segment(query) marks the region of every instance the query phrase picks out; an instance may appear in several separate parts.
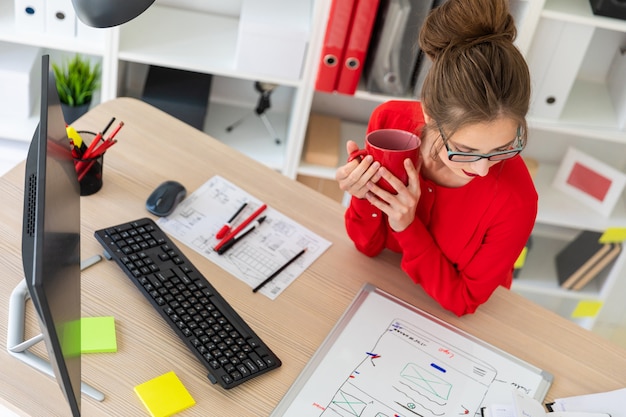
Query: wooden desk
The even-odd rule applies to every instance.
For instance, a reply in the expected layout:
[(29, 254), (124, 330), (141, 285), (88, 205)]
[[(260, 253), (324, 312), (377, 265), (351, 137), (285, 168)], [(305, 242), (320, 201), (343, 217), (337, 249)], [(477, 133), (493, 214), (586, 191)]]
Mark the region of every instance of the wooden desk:
[[(79, 129), (99, 130), (114, 116), (126, 124), (118, 136), (119, 143), (108, 151), (105, 158), (104, 186), (98, 193), (81, 199), (82, 258), (103, 252), (93, 236), (94, 230), (150, 215), (143, 206), (148, 193), (164, 180), (172, 179), (183, 182), (191, 193), (213, 175), (219, 174), (333, 243), (330, 249), (274, 301), (253, 292), (243, 283), (184, 245), (179, 245), (191, 260), (282, 359), (283, 367), (229, 391), (209, 383), (204, 370), (115, 264), (102, 262), (82, 273), (82, 316), (114, 316), (117, 321), (118, 353), (83, 355), (83, 380), (105, 393), (106, 399), (101, 403), (83, 395), (82, 404), (84, 416), (140, 416), (148, 415), (133, 390), (134, 386), (173, 369), (198, 403), (180, 416), (267, 416), (281, 399), (363, 284), (369, 282), (524, 360), (551, 373), (556, 377), (547, 399), (616, 389), (626, 386), (626, 351), (511, 292), (501, 289), (473, 315), (459, 318), (443, 310), (399, 269), (399, 256), (390, 253), (371, 259), (357, 252), (344, 232), (343, 209), (339, 204), (267, 168), (200, 132), (137, 100), (121, 98), (100, 105), (75, 123)], [(3, 270), (0, 276), (0, 337), (3, 347), (0, 352), (0, 401), (20, 414), (45, 417), (68, 415), (68, 409), (55, 381), (11, 357), (6, 350), (7, 308), (10, 293), (23, 277), (20, 250), (24, 164), (0, 178), (2, 209), (0, 216), (0, 257)], [(27, 336), (39, 333), (31, 307)]]

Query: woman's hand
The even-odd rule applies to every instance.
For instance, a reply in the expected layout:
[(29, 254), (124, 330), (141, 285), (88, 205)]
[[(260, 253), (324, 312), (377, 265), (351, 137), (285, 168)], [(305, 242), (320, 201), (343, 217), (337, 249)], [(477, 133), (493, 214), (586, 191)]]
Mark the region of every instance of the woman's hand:
[(408, 175), (408, 185), (405, 186), (402, 182), (384, 167), (379, 168), (377, 174), (386, 180), (397, 192), (395, 195), (386, 191), (374, 183), (379, 179), (367, 181), (366, 186), (369, 191), (365, 195), (369, 202), (387, 215), (389, 225), (394, 231), (399, 232), (404, 230), (414, 221), (417, 205), (421, 195), (421, 191), (418, 174), (421, 163), (421, 158), (416, 168), (410, 159), (405, 159), (404, 166)]
[[(379, 180), (381, 175), (379, 172), (380, 164), (374, 161), (370, 155), (366, 155), (361, 161), (355, 159), (340, 167), (336, 171), (335, 177), (339, 184), (340, 189), (348, 193), (357, 198), (364, 198), (368, 190), (367, 186), (368, 182), (375, 182)], [(358, 145), (353, 141), (348, 141), (346, 146), (348, 155), (359, 150)]]

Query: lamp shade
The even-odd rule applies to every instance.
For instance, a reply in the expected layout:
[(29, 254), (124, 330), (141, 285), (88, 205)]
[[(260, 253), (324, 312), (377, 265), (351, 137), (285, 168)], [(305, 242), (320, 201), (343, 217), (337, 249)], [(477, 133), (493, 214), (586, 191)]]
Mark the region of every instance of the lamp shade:
[(142, 13), (153, 4), (155, 0), (72, 0), (73, 5), (77, 15), (80, 20), (87, 25), (98, 28), (105, 28), (120, 25), (133, 19)]

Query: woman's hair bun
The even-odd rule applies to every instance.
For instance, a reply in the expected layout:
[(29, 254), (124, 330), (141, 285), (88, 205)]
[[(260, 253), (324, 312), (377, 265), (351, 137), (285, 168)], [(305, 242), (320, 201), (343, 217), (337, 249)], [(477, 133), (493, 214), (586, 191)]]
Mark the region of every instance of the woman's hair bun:
[(485, 42), (498, 41), (513, 42), (516, 36), (516, 28), (508, 7), (508, 0), (445, 0), (440, 6), (432, 10), (422, 26), (419, 37), (419, 42), (421, 50), (434, 60), (445, 50), (449, 48), (468, 46)]

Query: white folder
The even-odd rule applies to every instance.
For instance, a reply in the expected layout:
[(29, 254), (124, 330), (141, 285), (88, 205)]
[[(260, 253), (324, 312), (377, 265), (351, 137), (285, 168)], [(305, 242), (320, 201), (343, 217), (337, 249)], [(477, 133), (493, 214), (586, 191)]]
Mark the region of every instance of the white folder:
[(51, 34), (69, 37), (74, 37), (76, 34), (76, 14), (71, 0), (45, 0), (46, 4), (45, 6), (46, 32)]
[(532, 42), (527, 58), (532, 80), (533, 93), (529, 114), (535, 117), (545, 119), (558, 119), (560, 116), (576, 78), (594, 32), (593, 26), (545, 18), (542, 18), (539, 23)]
[(17, 31), (32, 32), (45, 32), (45, 0), (15, 0), (14, 6), (15, 14), (15, 26)]
[(607, 77), (607, 88), (616, 113), (617, 125), (618, 129), (626, 130), (626, 49), (618, 49), (612, 62)]

